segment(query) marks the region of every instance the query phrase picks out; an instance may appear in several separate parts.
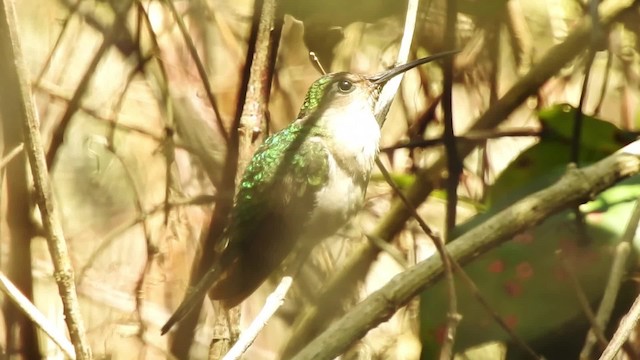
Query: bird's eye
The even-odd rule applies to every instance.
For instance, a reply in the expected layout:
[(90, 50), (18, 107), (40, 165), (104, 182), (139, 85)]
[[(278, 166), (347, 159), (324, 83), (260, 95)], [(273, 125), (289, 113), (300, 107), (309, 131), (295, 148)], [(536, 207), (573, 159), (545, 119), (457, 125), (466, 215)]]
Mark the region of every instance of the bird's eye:
[(347, 80), (340, 80), (337, 85), (339, 90), (343, 93), (347, 93), (351, 92), (354, 88), (353, 83)]

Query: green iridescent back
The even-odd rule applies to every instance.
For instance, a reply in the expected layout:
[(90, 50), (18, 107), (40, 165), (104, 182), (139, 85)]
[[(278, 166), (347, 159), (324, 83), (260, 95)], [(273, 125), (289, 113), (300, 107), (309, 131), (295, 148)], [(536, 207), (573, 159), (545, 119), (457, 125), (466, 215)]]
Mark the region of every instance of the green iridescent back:
[[(269, 136), (257, 150), (244, 172), (236, 199), (236, 216), (242, 216), (243, 210), (241, 205), (252, 202), (255, 191), (262, 187), (268, 186), (276, 172), (280, 171), (284, 175), (292, 175), (304, 170), (314, 183), (328, 177), (327, 170), (326, 155), (319, 159), (313, 154), (308, 154), (318, 145), (308, 144), (304, 137), (319, 135), (316, 131), (299, 122), (294, 122), (279, 132)], [(321, 77), (312, 84), (307, 92), (297, 119), (305, 118), (315, 111), (319, 106), (326, 88), (333, 81), (333, 73)], [(281, 168), (292, 165), (282, 165), (283, 160), (289, 162), (296, 168), (292, 171)], [(313, 169), (304, 169), (307, 164)], [(288, 151), (290, 159), (284, 157)], [(315, 149), (320, 153), (325, 149)], [(314, 170), (310, 174), (307, 170)], [(293, 149), (294, 145), (299, 149)]]
[[(307, 204), (307, 200), (301, 199), (312, 194), (325, 183), (328, 178), (328, 154), (324, 144), (318, 141), (310, 141), (310, 137), (320, 135), (317, 129), (306, 127), (301, 123), (297, 122), (291, 124), (286, 128), (266, 139), (256, 152), (246, 168), (240, 183), (232, 216), (229, 232), (234, 238), (229, 241), (250, 241), (248, 232), (252, 232), (268, 212), (273, 212), (276, 207), (287, 206), (293, 209)], [(295, 188), (296, 192), (290, 192), (291, 187)], [(301, 201), (300, 205), (295, 203)]]
[(269, 137), (258, 149), (244, 172), (226, 233), (228, 241), (226, 250), (221, 254), (220, 265), (227, 273), (212, 289), (213, 298), (223, 299), (232, 306), (255, 290), (282, 262), (293, 249), (303, 233), (306, 225), (315, 206), (316, 194), (327, 182), (329, 175), (329, 154), (323, 142), (318, 138), (319, 130), (300, 122), (296, 122), (279, 132)]

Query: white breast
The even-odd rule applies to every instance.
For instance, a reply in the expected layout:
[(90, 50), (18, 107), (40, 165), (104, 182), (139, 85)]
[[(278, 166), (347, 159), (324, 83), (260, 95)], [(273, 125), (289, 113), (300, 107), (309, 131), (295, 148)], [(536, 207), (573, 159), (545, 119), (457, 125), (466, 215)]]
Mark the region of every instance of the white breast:
[(328, 130), (330, 136), (312, 140), (324, 142), (329, 150), (329, 181), (325, 187), (319, 191), (316, 197), (316, 205), (309, 223), (309, 229), (313, 234), (324, 238), (333, 234), (349, 220), (362, 206), (370, 173), (377, 155), (380, 136), (380, 128), (368, 104), (359, 103), (362, 105), (352, 104), (339, 110), (328, 109), (322, 116), (321, 122), (323, 127)]
[(327, 109), (323, 115), (323, 124), (332, 136), (332, 150), (336, 152), (336, 155), (344, 158), (353, 158), (356, 162), (361, 171), (371, 172), (374, 161), (378, 151), (380, 136), (380, 128), (368, 102), (353, 102), (345, 106), (340, 107), (340, 109)]
[(323, 238), (332, 235), (340, 228), (361, 208), (366, 190), (366, 185), (356, 180), (336, 163), (334, 158), (330, 155), (329, 164), (330, 174), (328, 183), (316, 194), (316, 203), (309, 222), (309, 235), (314, 237)]

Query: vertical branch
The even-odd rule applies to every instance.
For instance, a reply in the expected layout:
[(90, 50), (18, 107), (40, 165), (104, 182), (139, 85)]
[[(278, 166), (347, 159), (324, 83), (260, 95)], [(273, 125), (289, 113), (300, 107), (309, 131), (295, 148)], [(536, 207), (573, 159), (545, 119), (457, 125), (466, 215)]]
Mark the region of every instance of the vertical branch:
[[(395, 64), (406, 63), (410, 52), (414, 34), (417, 18), (419, 4), (419, 0), (409, 0), (408, 2), (405, 20), (405, 24), (396, 62)], [(389, 109), (401, 82), (405, 74), (399, 74), (388, 81), (381, 92), (375, 108), (375, 113), (378, 121), (381, 126), (384, 122)]]
[[(571, 143), (571, 150), (570, 159), (576, 166), (580, 166), (580, 150), (582, 133), (584, 108), (585, 101), (587, 97), (588, 86), (592, 67), (595, 56), (596, 48), (598, 40), (602, 35), (602, 26), (599, 21), (598, 8), (599, 1), (595, 0), (590, 0), (589, 9), (589, 14), (591, 18), (593, 26), (593, 30), (591, 34), (590, 43), (587, 52), (587, 56), (585, 66), (585, 72), (580, 95), (578, 107), (575, 113)], [(588, 242), (589, 238), (585, 231), (586, 226), (584, 217), (577, 204), (573, 211), (578, 229), (580, 233), (581, 242)]]
[(606, 36), (603, 26), (599, 20), (598, 4), (601, 2), (597, 0), (589, 0), (589, 15), (591, 19), (593, 28), (591, 35), (585, 66), (585, 74), (582, 85), (578, 108), (575, 114), (573, 128), (573, 132), (571, 152), (571, 161), (579, 166), (580, 148), (582, 125), (585, 99), (586, 99), (591, 70), (596, 51), (605, 40)]
[[(234, 176), (239, 176), (245, 164), (253, 154), (255, 145), (260, 135), (266, 132), (268, 120), (268, 107), (275, 62), (283, 21), (282, 13), (277, 16), (277, 0), (272, 0), (256, 1), (254, 12), (254, 22), (258, 18), (258, 23), (253, 24), (252, 35), (248, 49), (242, 86), (238, 95), (239, 100), (234, 125), (234, 142), (235, 146), (233, 156), (228, 158), (228, 165), (234, 165), (233, 171), (229, 170), (225, 175), (230, 185), (229, 193), (235, 193), (235, 186)], [(229, 324), (230, 320), (227, 318), (228, 325), (238, 327), (240, 316), (235, 316), (231, 319), (235, 324)], [(233, 328), (228, 330), (234, 338)], [(213, 349), (213, 342), (209, 354)]]
[(261, 12), (255, 47), (249, 71), (249, 85), (244, 96), (245, 97), (239, 121), (242, 146), (242, 160), (247, 160), (253, 152), (253, 146), (260, 134), (264, 134), (267, 122), (269, 98), (273, 74), (273, 61), (277, 52), (277, 41), (280, 35), (281, 23), (276, 29), (276, 0), (265, 0)]
[(58, 286), (63, 305), (64, 313), (71, 340), (74, 346), (78, 359), (91, 359), (91, 353), (85, 333), (84, 325), (81, 317), (75, 285), (74, 275), (57, 211), (53, 203), (53, 196), (47, 170), (45, 155), (39, 130), (39, 125), (27, 79), (27, 72), (16, 31), (17, 27), (15, 10), (10, 0), (4, 0), (2, 21), (8, 24), (8, 37), (12, 45), (8, 56), (13, 59), (17, 87), (16, 91), (20, 93), (20, 109), (23, 116), (25, 145), (34, 182), (36, 200), (42, 216), (42, 220), (54, 266), (54, 277)]
[[(453, 125), (452, 102), (453, 70), (454, 56), (444, 58), (443, 65), (444, 73), (442, 103), (444, 115), (444, 131), (443, 138), (447, 161), (448, 175), (446, 184), (447, 202), (446, 208), (445, 241), (449, 240), (450, 233), (456, 224), (457, 190), (460, 174), (462, 169), (457, 148)], [(457, 312), (457, 299), (455, 286), (449, 259), (443, 249), (441, 255), (446, 271), (446, 280), (449, 305), (447, 318), (448, 318), (446, 331), (439, 358), (445, 360), (453, 358), (453, 347), (458, 322), (460, 316)], [(444, 44), (450, 44), (450, 50), (455, 49), (457, 8), (457, 0), (449, 0), (447, 4), (446, 21), (444, 36)]]
[[(0, 55), (0, 78), (2, 82), (0, 89), (0, 124), (2, 128), (3, 164), (7, 165), (0, 174), (0, 188), (7, 189), (2, 193), (4, 206), (7, 231), (1, 236), (8, 238), (6, 253), (10, 254), (6, 266), (8, 276), (27, 298), (33, 299), (30, 245), (31, 238), (35, 237), (36, 229), (31, 222), (30, 215), (31, 211), (25, 151), (18, 153), (11, 162), (6, 162), (13, 149), (21, 145), (23, 140), (21, 122), (10, 120), (24, 118), (24, 107), (20, 106), (19, 84), (13, 58), (8, 55), (12, 53), (12, 41), (9, 30), (12, 25), (15, 31), (15, 22), (6, 15), (13, 15), (7, 5), (0, 1)], [(5, 344), (7, 345), (7, 354), (14, 355), (19, 352), (26, 358), (39, 358), (36, 330), (27, 317), (11, 302), (5, 302), (2, 307), (6, 326)], [(6, 178), (6, 185), (2, 183)]]
[(591, 47), (588, 51), (587, 60), (585, 64), (585, 74), (582, 85), (578, 106), (576, 110), (573, 125), (573, 130), (571, 146), (571, 162), (572, 162), (579, 166), (580, 162), (580, 148), (583, 117), (584, 103), (586, 98), (591, 69), (595, 54), (595, 50)]
[(613, 57), (613, 53), (611, 49), (607, 49), (607, 60), (606, 64), (604, 77), (597, 104), (593, 112), (595, 117), (599, 115), (603, 104), (608, 86), (611, 73), (611, 69)]
[[(444, 75), (443, 84), (442, 106), (444, 114), (444, 145), (446, 153), (448, 173), (446, 187), (447, 197), (446, 226), (445, 239), (449, 240), (449, 232), (455, 226), (456, 220), (457, 196), (457, 190), (459, 178), (462, 169), (457, 148), (453, 125), (452, 102), (453, 72), (454, 57), (448, 57), (443, 60)], [(452, 51), (455, 47), (456, 33), (457, 0), (451, 0), (447, 2), (446, 26), (444, 34), (444, 44), (450, 44)]]
[[(500, 41), (500, 34), (501, 28), (505, 21), (506, 6), (499, 13), (496, 20), (486, 25), (486, 30), (488, 53), (490, 54), (489, 103), (490, 108), (499, 100), (499, 87), (500, 55), (501, 48)], [(484, 140), (479, 146), (481, 154), (477, 173), (481, 180), (482, 186), (482, 199), (486, 198), (487, 194), (487, 184), (490, 180), (491, 170), (491, 165), (488, 152), (488, 141)]]
[[(281, 20), (275, 21), (275, 0), (257, 0), (254, 4), (254, 12), (252, 28), (248, 43), (244, 72), (241, 86), (238, 90), (238, 101), (235, 120), (231, 127), (227, 145), (227, 154), (222, 172), (223, 176), (217, 193), (224, 195), (218, 198), (206, 238), (202, 248), (202, 256), (199, 262), (193, 266), (194, 270), (189, 285), (194, 286), (214, 263), (216, 255), (215, 248), (226, 226), (228, 215), (233, 205), (233, 195), (235, 191), (235, 179), (238, 167), (239, 150), (239, 129), (243, 124), (243, 115), (248, 114), (255, 115), (255, 118), (245, 117), (245, 123), (260, 124), (266, 117), (266, 106), (270, 92), (271, 76), (271, 70), (267, 71), (268, 65), (272, 65), (275, 51), (274, 43), (280, 34)], [(171, 352), (179, 358), (187, 358), (189, 346), (193, 338), (193, 332), (202, 303), (201, 301), (192, 312), (178, 323), (178, 327), (174, 337)], [(247, 106), (265, 111), (252, 113), (244, 110)], [(251, 90), (253, 95), (249, 96), (250, 88), (256, 86), (259, 82), (260, 88)], [(243, 147), (248, 152), (252, 149), (251, 144)], [(255, 59), (259, 63), (254, 70), (253, 64)], [(252, 132), (245, 132), (246, 137), (251, 137)], [(264, 19), (267, 14), (271, 19)], [(259, 56), (257, 52), (265, 52)], [(258, 36), (261, 31), (263, 36)], [(261, 108), (259, 103), (264, 103)]]

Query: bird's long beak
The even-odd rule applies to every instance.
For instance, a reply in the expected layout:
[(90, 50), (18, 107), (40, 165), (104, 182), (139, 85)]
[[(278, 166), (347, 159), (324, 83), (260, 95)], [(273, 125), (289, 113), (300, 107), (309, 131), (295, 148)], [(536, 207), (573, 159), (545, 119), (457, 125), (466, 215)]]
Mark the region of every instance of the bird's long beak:
[(392, 78), (397, 75), (407, 71), (417, 66), (455, 54), (461, 51), (458, 50), (454, 50), (452, 51), (448, 51), (412, 61), (408, 63), (403, 64), (390, 69), (368, 77), (368, 80), (375, 84), (381, 85), (385, 83)]

